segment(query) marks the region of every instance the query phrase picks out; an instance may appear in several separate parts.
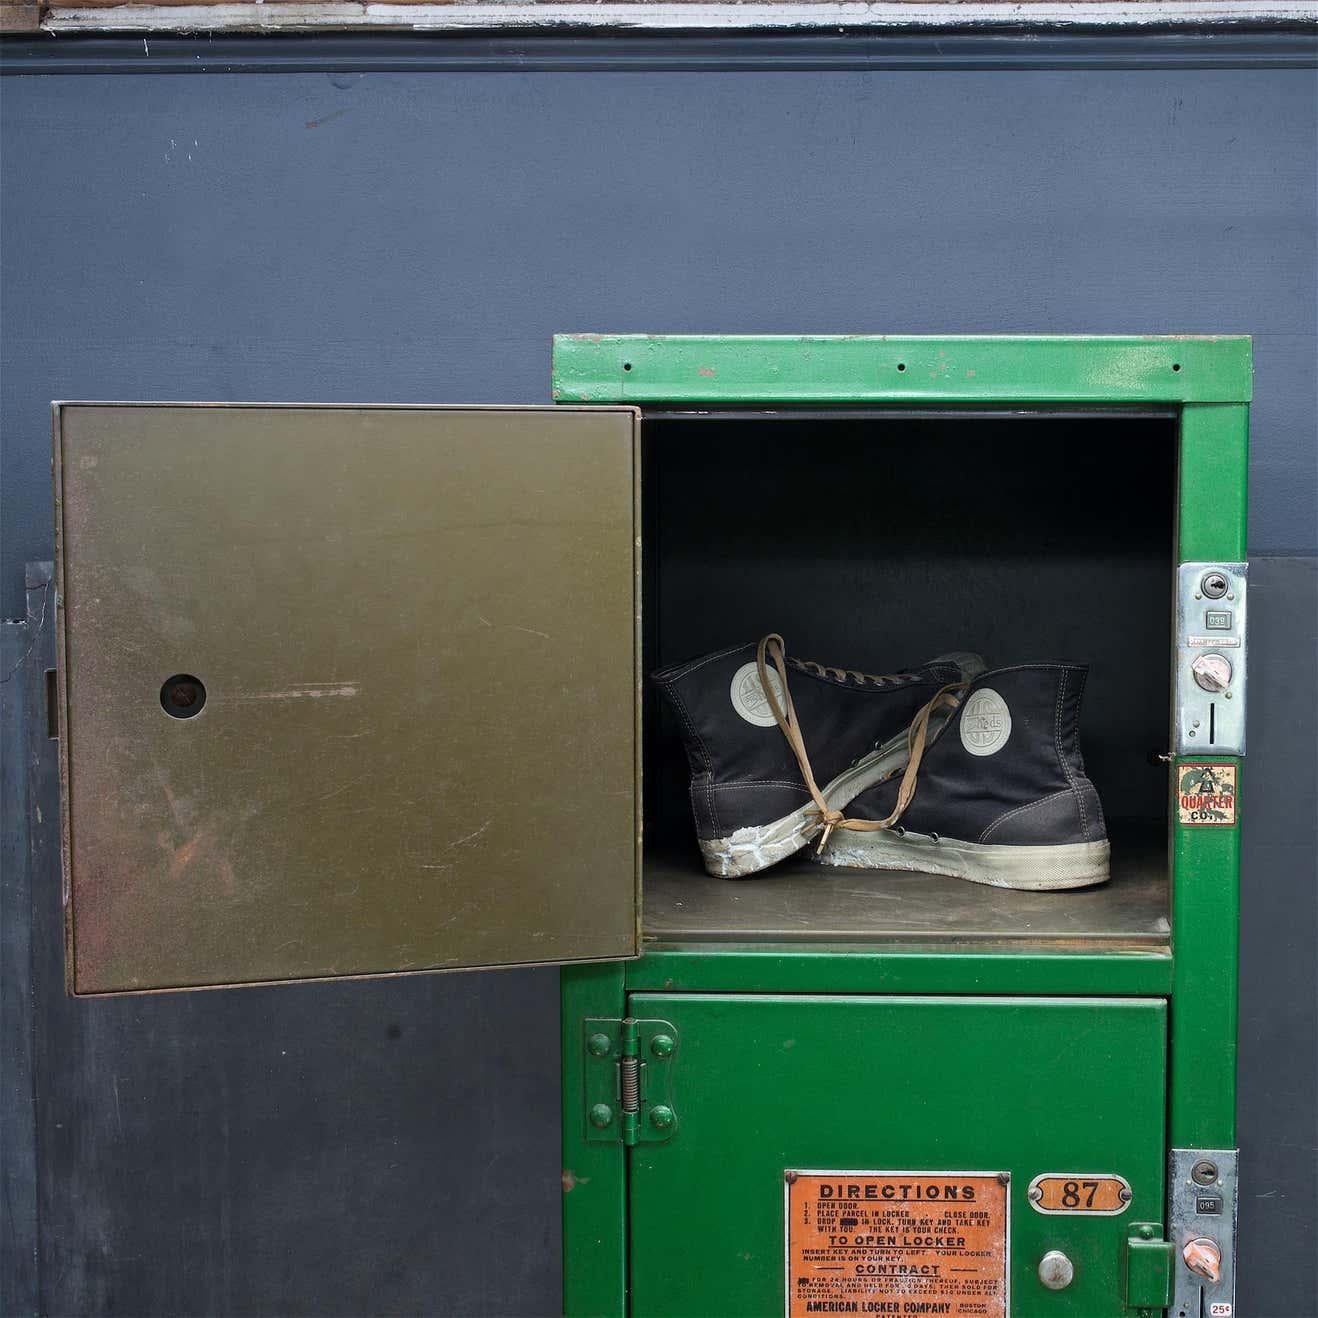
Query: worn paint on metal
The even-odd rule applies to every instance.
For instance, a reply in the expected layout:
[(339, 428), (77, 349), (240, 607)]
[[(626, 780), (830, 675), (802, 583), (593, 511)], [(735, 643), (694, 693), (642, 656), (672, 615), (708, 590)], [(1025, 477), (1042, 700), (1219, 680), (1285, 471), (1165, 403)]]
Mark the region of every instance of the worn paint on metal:
[[(56, 418), (69, 985), (81, 994), (634, 955), (637, 948), (638, 831), (636, 420), (633, 410), (65, 404)], [(196, 717), (169, 718), (162, 689), (177, 674), (199, 677), (208, 695)]]
[(609, 1318), (627, 1313), (626, 1204), (626, 1147), (620, 1142), (598, 1142), (588, 1139), (586, 1119), (586, 1050), (581, 1022), (591, 1017), (620, 1018), (626, 1013), (622, 963), (607, 963), (598, 965), (565, 967), (561, 973), (563, 1260), (563, 1313), (571, 1318)]
[(553, 395), (562, 402), (705, 403), (988, 403), (996, 405), (1245, 402), (1252, 392), (1251, 344), (1247, 336), (744, 336), (564, 334), (554, 338)]

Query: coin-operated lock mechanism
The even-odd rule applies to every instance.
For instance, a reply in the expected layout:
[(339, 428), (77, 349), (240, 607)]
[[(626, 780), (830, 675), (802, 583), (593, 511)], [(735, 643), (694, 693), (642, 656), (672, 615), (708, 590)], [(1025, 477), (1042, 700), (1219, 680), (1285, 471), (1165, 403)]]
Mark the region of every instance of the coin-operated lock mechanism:
[(1239, 755), (1245, 752), (1246, 602), (1247, 564), (1191, 562), (1179, 566), (1177, 600), (1176, 753)]
[(1171, 1156), (1169, 1233), (1175, 1250), (1173, 1269), (1173, 1303), (1169, 1311), (1171, 1318), (1235, 1318), (1235, 1266), (1237, 1158), (1236, 1150), (1174, 1149)]

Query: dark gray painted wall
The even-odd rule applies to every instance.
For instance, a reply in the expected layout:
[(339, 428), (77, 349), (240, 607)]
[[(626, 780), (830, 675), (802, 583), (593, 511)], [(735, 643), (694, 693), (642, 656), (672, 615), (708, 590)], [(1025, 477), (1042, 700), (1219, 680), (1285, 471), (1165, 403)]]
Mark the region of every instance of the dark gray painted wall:
[[(1245, 331), (1257, 336), (1251, 540), (1254, 555), (1318, 550), (1318, 449), (1315, 445), (1315, 74), (1310, 70), (1180, 69), (1112, 71), (263, 75), (20, 77), (0, 79), (0, 215), (4, 244), (0, 409), (5, 616), (23, 615), (23, 561), (50, 557), (47, 402), (54, 397), (539, 401), (548, 398), (548, 339), (555, 330), (1004, 332)], [(61, 998), (48, 758), (32, 788), (40, 807), (35, 923), (41, 1304), (48, 1313), (549, 1313), (557, 1290), (557, 1040), (553, 974), (537, 972), (71, 1004)], [(1314, 1312), (1313, 648), (1296, 623), (1314, 615), (1313, 563), (1276, 559), (1257, 600), (1246, 840), (1241, 1117), (1246, 1163), (1241, 1299), (1261, 1318)]]
[[(3, 399), (5, 545), (23, 559), (51, 556), (45, 405), (55, 396), (376, 400), (540, 401), (547, 399), (549, 335), (558, 330), (801, 332), (1249, 332), (1258, 337), (1251, 546), (1256, 553), (1318, 550), (1318, 464), (1314, 452), (1315, 75), (1310, 71), (1181, 70), (1061, 73), (669, 73), (6, 78), (1, 206), (6, 255)], [(5, 613), (17, 608), (18, 567), (3, 580)]]

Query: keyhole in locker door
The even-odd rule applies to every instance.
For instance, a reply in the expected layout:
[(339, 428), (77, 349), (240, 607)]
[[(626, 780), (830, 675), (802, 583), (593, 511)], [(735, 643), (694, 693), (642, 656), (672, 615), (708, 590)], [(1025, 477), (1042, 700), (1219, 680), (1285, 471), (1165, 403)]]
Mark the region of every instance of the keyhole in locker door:
[(199, 678), (187, 674), (179, 674), (170, 678), (161, 686), (160, 703), (165, 712), (175, 719), (190, 719), (200, 713), (206, 702), (206, 688)]

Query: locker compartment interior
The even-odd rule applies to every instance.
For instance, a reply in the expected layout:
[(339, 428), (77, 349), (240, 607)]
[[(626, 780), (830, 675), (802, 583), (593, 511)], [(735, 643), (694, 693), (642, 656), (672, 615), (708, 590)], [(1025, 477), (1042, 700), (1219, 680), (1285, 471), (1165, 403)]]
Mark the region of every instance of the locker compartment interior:
[(645, 932), (650, 942), (811, 940), (842, 943), (937, 939), (1094, 941), (1098, 950), (1166, 943), (1168, 909), (1166, 769), (1156, 758), (1169, 747), (1177, 422), (1172, 411), (906, 411), (646, 412), (643, 429), (643, 666), (645, 672), (778, 631), (794, 656), (873, 673), (892, 672), (952, 650), (977, 650), (992, 667), (1060, 659), (1089, 665), (1080, 743), (1106, 812), (1112, 847), (1112, 882), (1097, 888), (1055, 894), (1005, 891), (932, 875), (821, 869), (796, 858), (748, 881), (707, 877), (695, 845), (687, 793), (687, 765), (672, 712), (647, 681), (644, 698)]

